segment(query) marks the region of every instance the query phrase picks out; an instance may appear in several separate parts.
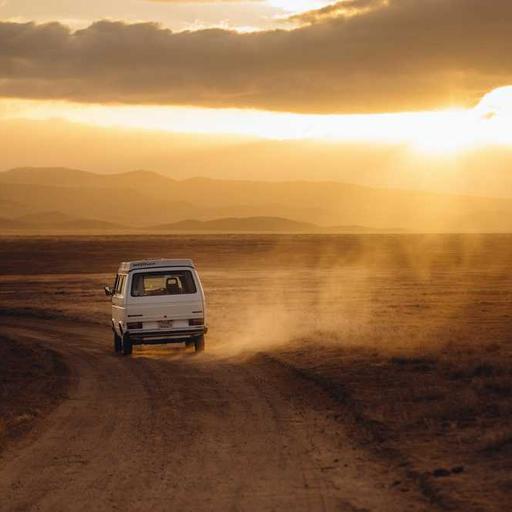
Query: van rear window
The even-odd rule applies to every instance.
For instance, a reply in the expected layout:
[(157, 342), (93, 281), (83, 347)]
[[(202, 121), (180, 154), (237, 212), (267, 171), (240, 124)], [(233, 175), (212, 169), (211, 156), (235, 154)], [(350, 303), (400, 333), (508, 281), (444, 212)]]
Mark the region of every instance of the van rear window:
[(191, 271), (185, 270), (171, 270), (167, 271), (138, 273), (134, 274), (132, 282), (131, 295), (134, 297), (157, 296), (170, 295), (193, 294), (197, 292), (196, 286)]

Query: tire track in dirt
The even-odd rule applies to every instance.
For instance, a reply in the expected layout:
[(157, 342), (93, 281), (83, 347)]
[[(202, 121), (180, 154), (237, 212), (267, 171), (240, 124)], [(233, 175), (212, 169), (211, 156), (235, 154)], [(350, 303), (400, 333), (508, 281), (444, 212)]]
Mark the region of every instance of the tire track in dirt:
[(265, 511), (289, 509), (296, 511), (371, 511), (432, 510), (419, 493), (411, 492), (406, 495), (391, 487), (394, 469), (373, 459), (352, 444), (339, 421), (333, 420), (337, 405), (320, 388), (264, 357), (216, 357), (208, 353), (197, 357), (183, 350), (166, 347), (138, 349), (132, 358), (113, 356), (108, 330), (80, 323), (2, 318), (3, 330), (27, 343), (41, 343), (59, 352), (72, 372), (73, 382), (68, 398), (45, 421), (43, 425), (23, 442), (6, 451), (0, 460), (0, 510), (74, 511), (101, 510)]

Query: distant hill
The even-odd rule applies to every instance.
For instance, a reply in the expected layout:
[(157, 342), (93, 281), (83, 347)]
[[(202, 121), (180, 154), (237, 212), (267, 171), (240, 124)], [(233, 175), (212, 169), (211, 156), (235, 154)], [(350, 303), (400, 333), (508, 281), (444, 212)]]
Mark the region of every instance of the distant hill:
[[(307, 233), (372, 233), (381, 231), (371, 227), (363, 226), (330, 226), (324, 227), (311, 223), (299, 222), (284, 218), (276, 217), (248, 217), (244, 218), (230, 217), (204, 221), (190, 219), (179, 222), (159, 225), (147, 228), (149, 231), (174, 232), (256, 232)], [(393, 228), (388, 230), (382, 230), (386, 232), (401, 232), (402, 230)]]
[(17, 220), (20, 221), (26, 225), (37, 226), (52, 226), (72, 222), (76, 219), (71, 216), (58, 211), (50, 211), (46, 212), (41, 212), (30, 214), (28, 214), (18, 217)]
[(320, 231), (319, 226), (309, 223), (299, 222), (283, 218), (273, 217), (250, 217), (248, 218), (225, 218), (207, 221), (190, 220), (186, 220), (174, 223), (155, 226), (149, 230), (175, 232), (179, 231), (190, 232), (289, 232), (287, 233), (300, 232), (311, 233)]
[(142, 187), (167, 185), (172, 180), (157, 173), (150, 171), (139, 170), (115, 174), (98, 174), (81, 170), (57, 167), (58, 168), (38, 167), (22, 167), (0, 172), (0, 183), (6, 183), (24, 185), (36, 185), (66, 187), (81, 187), (104, 188), (127, 187)]
[(74, 230), (83, 231), (124, 231), (128, 229), (127, 227), (120, 224), (113, 223), (106, 221), (97, 220), (93, 219), (76, 219), (74, 220), (60, 223), (51, 227), (68, 231), (76, 231)]
[[(143, 171), (106, 175), (64, 168), (20, 168), (0, 173), (0, 218), (16, 219), (45, 229), (44, 218), (48, 227), (68, 222), (69, 229), (95, 225), (91, 229), (118, 229), (128, 225), (130, 230), (145, 229), (150, 226), (159, 231), (171, 230), (242, 231), (276, 231), (299, 232), (315, 230), (334, 232), (383, 232), (404, 230), (414, 232), (512, 232), (512, 200), (507, 198), (493, 198), (431, 193), (384, 188), (373, 188), (337, 182), (313, 182), (305, 181), (267, 182), (197, 178), (177, 181), (149, 171)], [(56, 218), (47, 217), (53, 211)]]
[(48, 231), (63, 231), (67, 232), (84, 231), (120, 231), (128, 229), (125, 226), (111, 222), (94, 219), (75, 218), (57, 211), (51, 211), (34, 214), (29, 214), (13, 219), (0, 218), (0, 229), (4, 231), (27, 231), (31, 232)]
[[(223, 218), (206, 221), (190, 219), (178, 222), (145, 227), (129, 226), (93, 219), (85, 219), (75, 218), (57, 211), (24, 215), (14, 219), (0, 218), (0, 231), (9, 232), (43, 233), (64, 232), (99, 232), (146, 233), (267, 233), (371, 233), (380, 231), (370, 227), (360, 226), (344, 226), (322, 227), (311, 223), (299, 222), (284, 218), (272, 217)], [(398, 232), (401, 230), (384, 230), (388, 232)]]
[(26, 168), (16, 168), (0, 173), (0, 182), (16, 184), (44, 185), (69, 186), (80, 186), (89, 184), (98, 181), (95, 174), (80, 170), (64, 168), (38, 168), (28, 167)]

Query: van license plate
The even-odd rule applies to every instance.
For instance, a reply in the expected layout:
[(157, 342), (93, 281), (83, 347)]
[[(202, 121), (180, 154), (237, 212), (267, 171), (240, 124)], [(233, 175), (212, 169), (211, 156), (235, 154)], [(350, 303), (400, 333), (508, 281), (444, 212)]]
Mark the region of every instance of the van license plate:
[(169, 328), (173, 327), (173, 321), (171, 320), (166, 320), (162, 321), (159, 321), (158, 323), (160, 328)]

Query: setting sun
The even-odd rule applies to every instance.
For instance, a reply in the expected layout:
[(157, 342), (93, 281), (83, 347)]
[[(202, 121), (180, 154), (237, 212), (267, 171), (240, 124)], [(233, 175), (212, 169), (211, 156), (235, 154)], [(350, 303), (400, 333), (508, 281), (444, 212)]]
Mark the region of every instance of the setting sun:
[(512, 497), (512, 0), (0, 0), (0, 512), (228, 512), (506, 512)]
[(510, 19), (512, 4), (499, 0), (491, 10), (478, 2), (467, 9), (467, 0), (428, 2), (402, 2), (398, 0), (263, 0), (253, 1), (127, 0), (53, 1), (8, 0), (0, 3), (0, 61), (0, 149), (5, 167), (60, 166), (111, 172), (136, 168), (155, 169), (178, 179), (196, 176), (274, 181), (295, 179), (344, 181), (356, 185), (506, 196), (509, 185), (507, 170), (512, 164), (512, 84), (512, 76), (502, 58), (510, 31), (499, 20)]
[(222, 135), (227, 134), (249, 136), (272, 140), (316, 140), (365, 143), (408, 144), (414, 149), (435, 154), (452, 153), (481, 145), (512, 145), (512, 87), (498, 89), (486, 95), (478, 105), (471, 109), (451, 109), (427, 112), (347, 115), (322, 115), (272, 112), (242, 109), (211, 109), (187, 107), (152, 106), (128, 106), (88, 105), (59, 101), (9, 100), (0, 101), (0, 115), (5, 119), (22, 119), (43, 120), (60, 119), (76, 123), (96, 126), (177, 133)]

